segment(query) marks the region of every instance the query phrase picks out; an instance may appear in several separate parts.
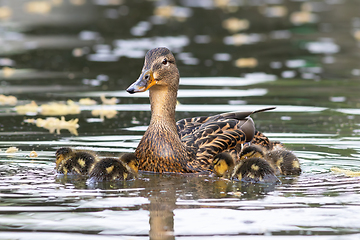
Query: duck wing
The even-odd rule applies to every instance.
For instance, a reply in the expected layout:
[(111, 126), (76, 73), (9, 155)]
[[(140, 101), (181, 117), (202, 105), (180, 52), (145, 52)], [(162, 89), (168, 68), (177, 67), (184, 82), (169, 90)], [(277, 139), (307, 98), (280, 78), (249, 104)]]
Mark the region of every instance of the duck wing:
[(223, 119), (211, 122), (204, 123), (196, 130), (191, 134), (184, 136), (181, 140), (186, 146), (187, 149), (195, 155), (194, 161), (187, 163), (193, 168), (209, 170), (208, 169), (216, 155), (222, 152), (227, 151), (233, 154), (237, 154), (241, 149), (241, 145), (245, 143), (248, 139), (248, 137), (253, 135), (255, 131), (254, 123), (250, 117), (245, 120), (227, 119)]
[(254, 111), (240, 112), (236, 112), (224, 113), (212, 116), (203, 116), (199, 117), (189, 118), (182, 119), (177, 122), (176, 123), (177, 128), (180, 139), (188, 135), (191, 135), (196, 131), (207, 126), (206, 124), (213, 123), (221, 120), (228, 119), (242, 120), (246, 120), (246, 118), (252, 114), (260, 112), (262, 112), (275, 109), (275, 107), (270, 107), (272, 108), (266, 108)]
[(273, 109), (272, 107), (255, 111), (247, 112), (239, 112), (227, 113), (206, 117), (199, 117), (183, 119), (177, 122), (178, 133), (181, 140), (190, 152), (194, 154), (196, 160), (188, 163), (189, 167), (197, 169), (208, 169), (211, 164), (214, 157), (221, 152), (227, 151), (237, 159), (243, 144), (252, 140), (255, 134), (255, 126), (253, 120), (248, 116), (254, 113)]

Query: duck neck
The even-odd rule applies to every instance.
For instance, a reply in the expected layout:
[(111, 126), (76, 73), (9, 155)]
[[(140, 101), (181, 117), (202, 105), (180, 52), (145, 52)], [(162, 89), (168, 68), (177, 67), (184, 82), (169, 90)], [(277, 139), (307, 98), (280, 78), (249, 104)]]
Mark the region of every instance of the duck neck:
[(151, 107), (151, 119), (150, 126), (154, 124), (159, 125), (165, 125), (176, 131), (175, 114), (176, 103), (177, 95), (177, 89), (172, 89), (167, 87), (157, 86), (153, 86), (150, 90), (149, 94)]

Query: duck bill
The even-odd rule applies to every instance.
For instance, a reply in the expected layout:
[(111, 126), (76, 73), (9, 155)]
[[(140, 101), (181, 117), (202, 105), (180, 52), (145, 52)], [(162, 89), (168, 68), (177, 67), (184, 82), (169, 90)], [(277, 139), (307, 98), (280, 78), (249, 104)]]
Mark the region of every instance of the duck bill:
[(146, 91), (154, 85), (156, 84), (156, 82), (153, 76), (153, 72), (150, 70), (146, 70), (142, 72), (142, 73), (136, 82), (135, 82), (126, 89), (126, 91), (132, 94), (135, 93), (140, 92), (144, 92)]

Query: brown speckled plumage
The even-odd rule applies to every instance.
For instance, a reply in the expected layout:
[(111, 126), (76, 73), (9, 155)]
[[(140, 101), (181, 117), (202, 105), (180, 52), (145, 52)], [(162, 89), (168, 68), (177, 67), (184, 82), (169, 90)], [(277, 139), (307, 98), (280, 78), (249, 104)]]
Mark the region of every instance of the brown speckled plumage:
[(175, 112), (177, 93), (179, 85), (179, 74), (173, 54), (166, 48), (156, 48), (151, 50), (146, 54), (144, 66), (141, 74), (138, 80), (126, 90), (130, 93), (143, 92), (149, 89), (152, 116), (150, 124), (134, 153), (139, 160), (139, 170), (157, 172), (177, 172), (181, 173), (196, 172), (211, 169), (211, 163), (216, 155), (223, 152), (227, 152), (237, 159), (242, 144), (252, 140), (255, 132), (253, 120), (248, 116), (254, 112), (226, 113), (208, 117), (200, 117), (185, 119), (179, 121), (175, 124)]

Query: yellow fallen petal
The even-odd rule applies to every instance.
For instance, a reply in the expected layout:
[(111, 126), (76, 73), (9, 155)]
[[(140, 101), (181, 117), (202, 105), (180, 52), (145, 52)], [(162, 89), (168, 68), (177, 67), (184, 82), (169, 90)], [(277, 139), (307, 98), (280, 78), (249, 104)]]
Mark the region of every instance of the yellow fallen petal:
[(24, 114), (33, 113), (37, 113), (38, 111), (38, 106), (35, 101), (32, 101), (31, 103), (23, 105), (16, 106), (15, 109), (18, 114)]
[(29, 155), (30, 158), (34, 158), (38, 157), (38, 155), (36, 151), (31, 151)]
[(10, 147), (4, 152), (9, 153), (14, 153), (18, 151), (19, 149), (15, 147)]
[(106, 99), (105, 96), (106, 95), (101, 95), (100, 97), (103, 104), (108, 105), (114, 105), (118, 102), (117, 98), (114, 97), (110, 99)]
[(354, 171), (342, 169), (336, 167), (332, 167), (330, 170), (335, 173), (338, 173), (343, 174), (350, 177), (356, 177), (360, 176), (360, 172), (358, 171)]

